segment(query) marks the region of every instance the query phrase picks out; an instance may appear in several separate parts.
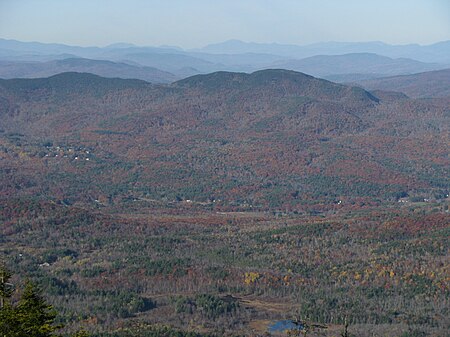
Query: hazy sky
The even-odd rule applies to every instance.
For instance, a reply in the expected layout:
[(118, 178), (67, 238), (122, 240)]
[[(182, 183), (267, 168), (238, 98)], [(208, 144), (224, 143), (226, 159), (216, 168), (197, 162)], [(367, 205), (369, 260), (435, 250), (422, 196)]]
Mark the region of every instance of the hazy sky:
[(397, 44), (416, 43), (427, 44), (450, 39), (450, 0), (0, 0), (0, 38), (28, 41), (54, 42), (78, 45), (105, 45), (117, 42), (128, 42), (140, 45), (176, 45), (186, 48), (197, 47), (230, 39), (240, 39), (245, 41), (302, 44), (327, 41), (380, 41)]

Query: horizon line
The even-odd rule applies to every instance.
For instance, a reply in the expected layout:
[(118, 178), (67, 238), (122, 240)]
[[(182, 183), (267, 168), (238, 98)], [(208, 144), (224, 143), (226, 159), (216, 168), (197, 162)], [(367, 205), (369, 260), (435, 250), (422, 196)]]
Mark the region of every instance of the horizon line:
[(0, 40), (23, 43), (35, 43), (47, 45), (60, 45), (70, 47), (93, 48), (106, 48), (114, 45), (127, 44), (134, 47), (143, 48), (149, 47), (156, 48), (181, 49), (184, 51), (191, 51), (200, 50), (210, 46), (218, 45), (230, 42), (238, 42), (246, 44), (265, 45), (293, 46), (298, 47), (305, 47), (323, 44), (329, 44), (333, 43), (344, 44), (360, 44), (377, 43), (389, 46), (415, 46), (426, 47), (441, 43), (450, 42), (450, 38), (445, 40), (441, 40), (426, 44), (417, 43), (393, 44), (378, 40), (356, 41), (341, 41), (335, 40), (321, 41), (304, 44), (269, 42), (264, 42), (246, 41), (235, 38), (225, 40), (206, 44), (201, 47), (188, 48), (177, 45), (166, 44), (154, 45), (137, 44), (132, 42), (120, 41), (110, 43), (103, 45), (80, 45), (62, 42), (45, 42), (34, 40), (20, 40), (13, 38), (6, 38), (0, 37)]

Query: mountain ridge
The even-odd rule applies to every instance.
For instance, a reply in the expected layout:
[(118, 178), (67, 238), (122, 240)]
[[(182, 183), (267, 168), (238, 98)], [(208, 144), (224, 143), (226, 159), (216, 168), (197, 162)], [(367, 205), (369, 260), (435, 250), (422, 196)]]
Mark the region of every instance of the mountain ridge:
[(450, 67), (449, 69), (439, 70), (408, 75), (393, 76), (389, 77), (374, 79), (371, 80), (355, 81), (360, 85), (370, 90), (374, 90), (378, 89), (382, 90), (399, 91), (404, 93), (411, 97), (418, 98), (445, 97), (450, 97)]
[(277, 65), (281, 68), (307, 72), (315, 76), (324, 77), (332, 75), (353, 74), (375, 74), (379, 77), (383, 75), (396, 74), (400, 73), (405, 74), (409, 73), (439, 69), (441, 67), (436, 64), (425, 63), (405, 58), (400, 58), (394, 59), (389, 57), (371, 53), (351, 53), (340, 55), (318, 55), (309, 57), (304, 59), (281, 62)]
[[(147, 66), (171, 73), (180, 78), (217, 71), (251, 72), (262, 69), (284, 68), (283, 63), (290, 63), (292, 59), (299, 60), (319, 55), (342, 55), (352, 53), (373, 53), (396, 59), (396, 63), (390, 66), (389, 71), (377, 71), (377, 65), (380, 61), (371, 61), (365, 65), (372, 68), (371, 73), (378, 72), (377, 77), (407, 73), (412, 73), (441, 68), (447, 68), (450, 61), (450, 43), (444, 42), (429, 46), (393, 46), (377, 43), (326, 43), (303, 46), (272, 44), (262, 44), (250, 43), (248, 48), (240, 50), (219, 50), (213, 53), (203, 49), (191, 50), (185, 50), (175, 47), (166, 46), (154, 47), (141, 47), (122, 43), (105, 47), (88, 47), (68, 46), (56, 44), (28, 43), (17, 41), (8, 41), (0, 39), (0, 60), (7, 61), (49, 61), (73, 57), (124, 63), (139, 66)], [(346, 66), (351, 73), (369, 73), (364, 67), (357, 69), (352, 68), (353, 60), (349, 60)], [(316, 68), (291, 68), (317, 76), (323, 74)], [(328, 59), (336, 68), (338, 64), (337, 56)], [(336, 75), (327, 63), (328, 69), (327, 74)], [(417, 61), (405, 60), (409, 58)], [(18, 77), (11, 73), (11, 77)], [(50, 74), (41, 73), (41, 76)], [(106, 75), (105, 72), (98, 75)]]
[(450, 48), (450, 41), (441, 41), (425, 45), (414, 44), (398, 45), (393, 45), (378, 41), (366, 42), (322, 42), (303, 45), (287, 44), (246, 42), (238, 40), (229, 40), (220, 43), (212, 44), (196, 50), (200, 50), (215, 53), (232, 53), (259, 52), (298, 58), (304, 58), (316, 55), (326, 55), (369, 52), (395, 58), (402, 57), (412, 58), (424, 62), (450, 63), (450, 58), (448, 55)]
[(81, 58), (66, 58), (66, 59), (43, 62), (22, 62), (0, 61), (0, 78), (31, 78), (46, 77), (65, 72), (85, 72), (95, 74), (104, 77), (115, 78), (113, 77), (128, 79), (139, 79), (154, 83), (167, 83), (175, 81), (178, 77), (168, 72), (162, 71), (156, 68), (141, 66), (136, 66), (121, 62), (116, 62), (105, 60), (96, 60)]

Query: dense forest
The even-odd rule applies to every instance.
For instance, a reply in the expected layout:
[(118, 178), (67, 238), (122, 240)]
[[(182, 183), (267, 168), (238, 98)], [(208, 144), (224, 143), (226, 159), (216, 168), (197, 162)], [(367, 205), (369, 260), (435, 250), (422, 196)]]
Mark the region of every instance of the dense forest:
[(443, 336), (448, 327), (448, 299), (450, 294), (448, 254), (449, 248), (449, 220), (441, 204), (412, 203), (402, 207), (355, 209), (328, 216), (239, 212), (201, 212), (188, 209), (164, 212), (156, 208), (140, 208), (126, 213), (106, 214), (97, 210), (89, 210), (32, 200), (10, 200), (2, 209), (2, 254), (18, 275), (26, 276), (40, 285), (59, 313), (58, 322), (73, 328), (85, 327), (101, 336), (107, 336), (110, 331), (133, 328), (140, 324), (163, 324), (204, 333), (227, 334), (264, 332), (272, 321), (301, 317), (328, 326), (330, 335), (341, 329), (346, 317), (355, 335), (370, 336), (369, 331), (385, 336), (410, 336), (408, 331), (418, 331), (417, 335)]
[(0, 257), (6, 268), (9, 287), (0, 314), (11, 319), (19, 315), (28, 297), (36, 298), (50, 324), (46, 333), (99, 337), (166, 336), (227, 336), (286, 335), (284, 329), (276, 329), (282, 322), (299, 323), (290, 333), (312, 336), (446, 336), (450, 327), (450, 250), (448, 127), (449, 108), (445, 99), (411, 99), (400, 93), (374, 91), (337, 84), (290, 71), (270, 70), (247, 74), (222, 72), (192, 77), (169, 85), (157, 86), (138, 80), (107, 79), (87, 74), (67, 73), (44, 79), (0, 81)]
[(222, 72), (191, 77), (168, 86), (157, 86), (138, 80), (107, 79), (88, 74), (67, 73), (44, 79), (0, 80), (0, 121), (1, 193), (5, 196), (36, 196), (70, 204), (78, 202), (113, 206), (129, 199), (164, 205), (186, 202), (208, 205), (210, 209), (271, 211), (281, 209), (302, 212), (331, 207), (338, 202), (372, 204), (398, 200), (402, 197), (434, 200), (444, 199), (448, 191), (448, 104), (440, 100), (414, 100), (400, 94), (377, 92), (373, 93), (285, 70), (268, 70), (249, 74)]

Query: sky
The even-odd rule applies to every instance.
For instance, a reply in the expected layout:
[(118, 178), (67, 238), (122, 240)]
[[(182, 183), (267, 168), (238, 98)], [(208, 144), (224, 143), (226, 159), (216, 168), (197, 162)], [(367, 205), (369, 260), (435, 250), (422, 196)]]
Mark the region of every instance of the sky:
[(301, 45), (320, 42), (335, 41), (349, 42), (378, 41), (394, 44), (406, 44), (410, 43), (429, 44), (450, 39), (450, 0), (0, 0), (0, 38), (86, 46), (102, 46), (119, 42), (124, 42), (148, 46), (170, 45), (185, 48), (195, 48), (232, 39), (237, 39), (249, 42), (294, 44)]

